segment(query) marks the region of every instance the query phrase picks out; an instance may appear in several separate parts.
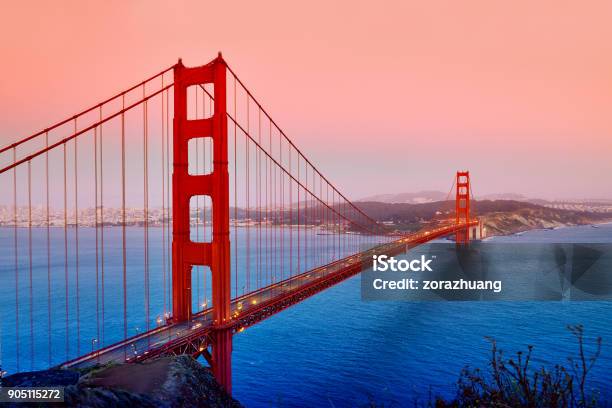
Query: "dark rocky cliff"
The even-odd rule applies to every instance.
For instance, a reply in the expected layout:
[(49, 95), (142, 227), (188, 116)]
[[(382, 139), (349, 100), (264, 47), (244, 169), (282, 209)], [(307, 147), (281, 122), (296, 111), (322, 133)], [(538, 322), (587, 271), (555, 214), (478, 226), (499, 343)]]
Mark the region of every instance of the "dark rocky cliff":
[[(81, 407), (165, 407), (170, 408), (211, 407), (218, 408), (225, 407), (240, 408), (241, 404), (226, 394), (214, 379), (210, 371), (189, 356), (179, 356), (175, 357), (164, 357), (141, 363), (111, 365), (99, 367), (80, 372), (76, 371), (54, 369), (43, 371), (16, 374), (3, 379), (3, 386), (25, 387), (46, 386), (64, 386), (65, 402), (62, 406)], [(14, 404), (15, 407), (22, 407), (27, 404)]]

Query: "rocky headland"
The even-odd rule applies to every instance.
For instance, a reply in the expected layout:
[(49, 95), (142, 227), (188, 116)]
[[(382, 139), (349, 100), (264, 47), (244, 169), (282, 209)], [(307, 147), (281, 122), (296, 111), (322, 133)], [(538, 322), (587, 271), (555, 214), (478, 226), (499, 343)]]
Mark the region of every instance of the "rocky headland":
[[(106, 407), (134, 407), (189, 408), (193, 407), (230, 408), (241, 408), (241, 404), (226, 393), (215, 380), (210, 371), (191, 357), (184, 356), (162, 357), (141, 363), (117, 364), (96, 367), (79, 371), (75, 370), (53, 369), (41, 371), (15, 374), (2, 379), (2, 386), (22, 387), (64, 386), (64, 404), (36, 404), (31, 406), (60, 406), (101, 408)], [(22, 407), (27, 404), (20, 403), (7, 406)]]

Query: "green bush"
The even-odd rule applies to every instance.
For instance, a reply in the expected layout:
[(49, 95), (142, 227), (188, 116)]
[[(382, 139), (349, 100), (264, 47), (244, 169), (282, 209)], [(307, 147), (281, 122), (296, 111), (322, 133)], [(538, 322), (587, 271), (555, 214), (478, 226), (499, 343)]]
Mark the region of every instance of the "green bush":
[(528, 346), (527, 353), (517, 352), (516, 358), (505, 359), (494, 339), (488, 338), (492, 345), (492, 350), (490, 362), (490, 371), (486, 373), (479, 369), (464, 368), (457, 383), (458, 393), (455, 400), (449, 402), (439, 399), (434, 402), (436, 407), (544, 407), (548, 408), (565, 407), (587, 408), (597, 406), (597, 393), (586, 389), (587, 376), (601, 353), (601, 337), (596, 338), (593, 353), (586, 355), (584, 330), (581, 324), (567, 327), (577, 340), (579, 349), (578, 359), (568, 358), (569, 367), (558, 364), (552, 369), (543, 368), (533, 369), (530, 365), (534, 346)]

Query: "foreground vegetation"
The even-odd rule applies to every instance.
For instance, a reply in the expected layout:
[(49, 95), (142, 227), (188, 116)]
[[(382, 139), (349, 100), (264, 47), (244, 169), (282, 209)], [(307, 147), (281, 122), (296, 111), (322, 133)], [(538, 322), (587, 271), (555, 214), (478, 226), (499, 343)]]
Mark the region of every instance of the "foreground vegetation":
[(498, 348), (495, 339), (490, 339), (492, 351), (489, 363), (490, 369), (485, 372), (480, 369), (464, 368), (457, 383), (458, 389), (456, 399), (452, 401), (438, 400), (427, 405), (441, 408), (450, 407), (556, 407), (585, 408), (598, 406), (598, 394), (593, 390), (587, 388), (588, 376), (600, 355), (602, 339), (598, 337), (591, 342), (584, 336), (584, 328), (580, 325), (568, 326), (568, 330), (575, 336), (578, 344), (578, 358), (569, 357), (567, 366), (557, 364), (552, 369), (543, 367), (536, 369), (530, 366), (534, 347), (529, 345), (526, 352), (517, 352), (515, 358), (505, 358), (502, 351)]

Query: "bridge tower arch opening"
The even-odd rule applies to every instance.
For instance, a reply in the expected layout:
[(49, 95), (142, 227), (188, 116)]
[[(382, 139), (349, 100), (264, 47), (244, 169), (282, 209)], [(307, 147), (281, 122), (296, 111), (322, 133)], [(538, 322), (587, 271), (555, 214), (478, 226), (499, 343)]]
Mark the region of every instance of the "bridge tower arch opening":
[[(181, 59), (174, 67), (174, 97), (172, 198), (173, 202), (172, 239), (172, 321), (176, 323), (189, 321), (192, 316), (192, 291), (191, 274), (193, 266), (209, 266), (212, 278), (212, 311), (215, 330), (212, 336), (212, 354), (210, 361), (214, 375), (227, 392), (231, 394), (231, 368), (232, 330), (222, 328), (231, 319), (231, 284), (229, 202), (229, 187), (226, 92), (226, 64), (220, 53), (215, 60), (204, 66), (188, 68), (183, 65)], [(212, 242), (193, 242), (190, 237), (190, 199), (195, 196), (209, 196), (212, 204)], [(214, 85), (214, 114), (205, 119), (188, 119), (187, 90), (190, 86), (203, 86), (207, 84)], [(202, 175), (189, 175), (188, 150), (189, 141), (196, 138), (211, 138), (213, 148), (213, 161), (212, 172)]]

